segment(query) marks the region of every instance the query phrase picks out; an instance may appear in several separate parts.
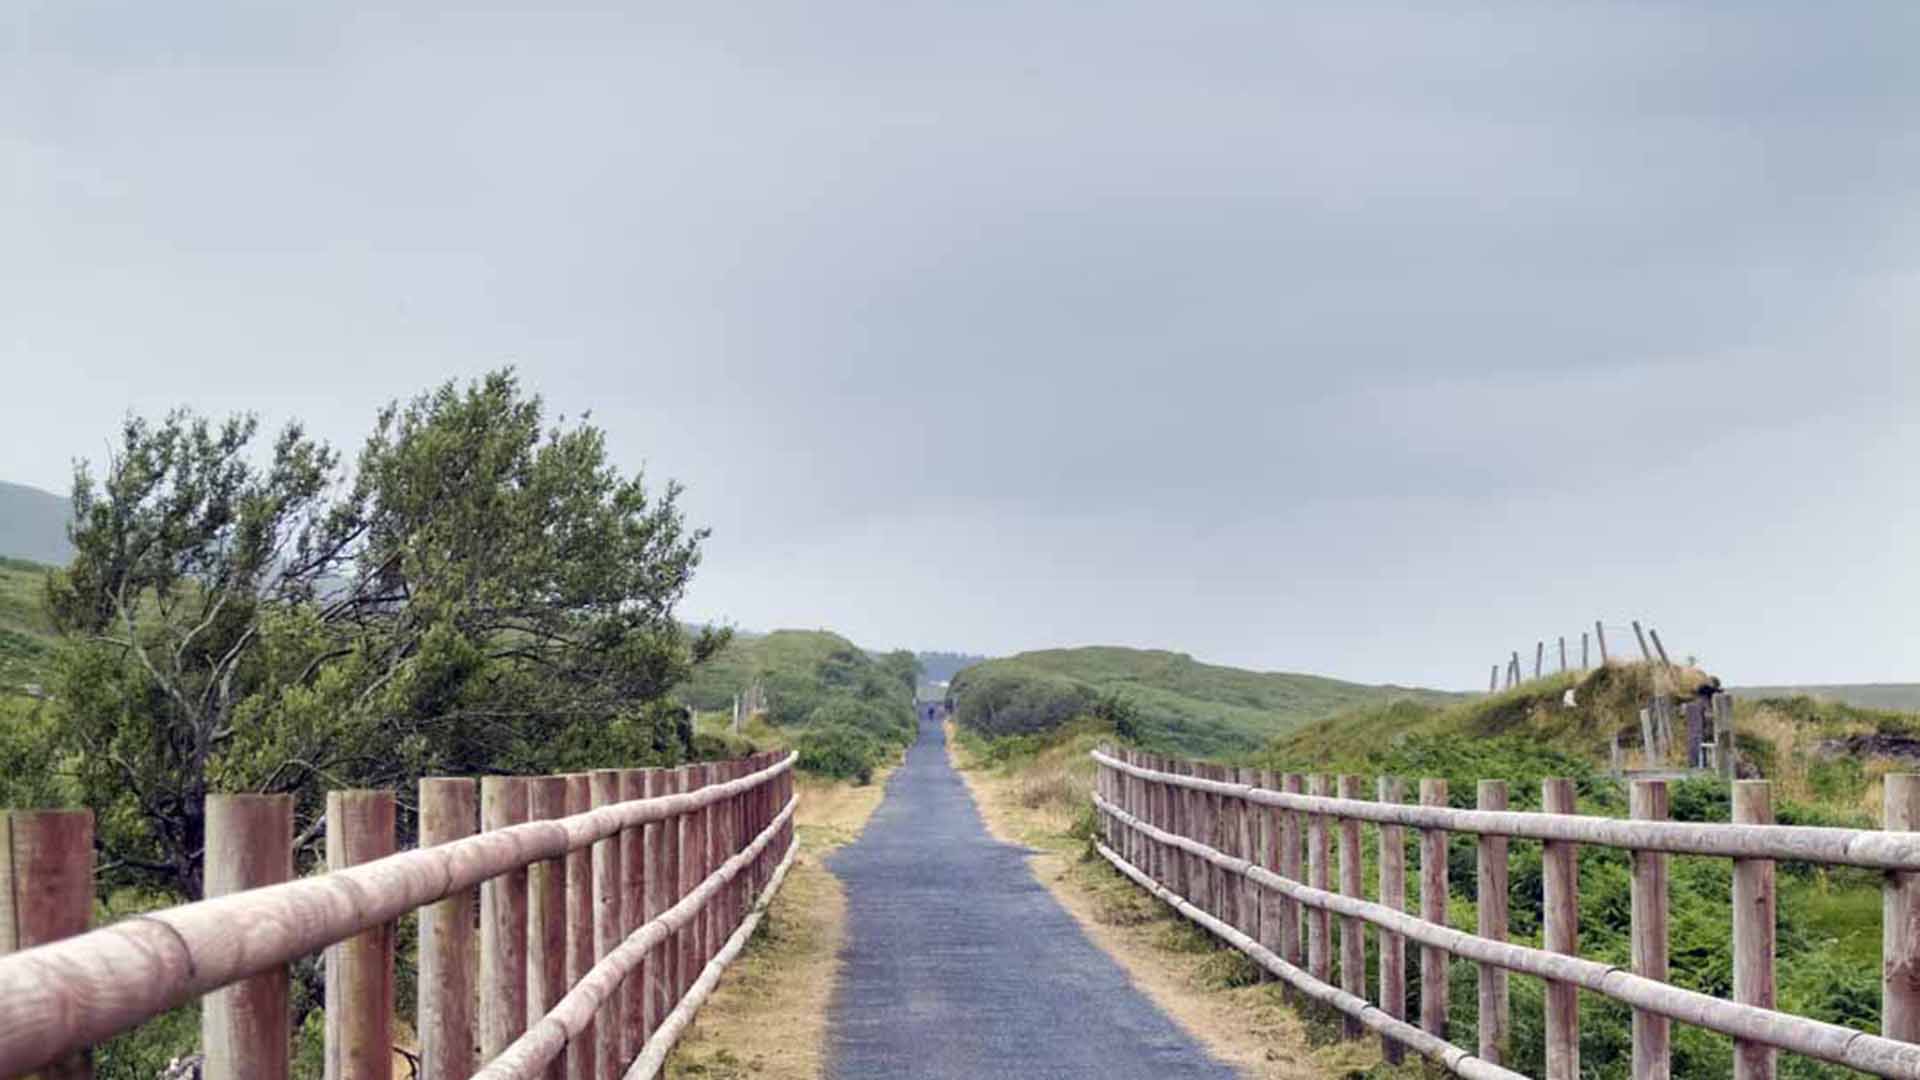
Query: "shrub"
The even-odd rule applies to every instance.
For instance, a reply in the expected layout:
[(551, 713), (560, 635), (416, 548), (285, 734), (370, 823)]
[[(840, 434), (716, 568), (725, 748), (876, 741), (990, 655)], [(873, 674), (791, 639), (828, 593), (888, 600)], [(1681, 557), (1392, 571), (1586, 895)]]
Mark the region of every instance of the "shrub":
[(849, 779), (863, 785), (871, 782), (875, 766), (885, 750), (884, 746), (865, 733), (853, 727), (837, 725), (809, 729), (798, 735), (794, 744), (798, 754), (797, 767), (806, 771), (836, 779)]

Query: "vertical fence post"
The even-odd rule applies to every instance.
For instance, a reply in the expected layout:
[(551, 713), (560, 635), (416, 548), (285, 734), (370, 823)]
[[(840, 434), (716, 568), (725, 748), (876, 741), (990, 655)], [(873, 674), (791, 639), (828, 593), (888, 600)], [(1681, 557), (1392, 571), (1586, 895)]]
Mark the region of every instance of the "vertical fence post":
[[(670, 821), (652, 821), (645, 826), (642, 845), (646, 861), (643, 921), (652, 921), (671, 906), (672, 871), (669, 866), (665, 834), (669, 831)], [(646, 961), (644, 985), (645, 1014), (643, 1018), (643, 1037), (649, 1041), (673, 1006), (668, 994), (668, 949), (664, 942), (651, 950)], [(665, 769), (650, 769), (646, 771), (646, 798), (661, 798), (671, 793), (672, 785), (669, 771)]]
[[(1888, 873), (1883, 884), (1883, 963), (1882, 1034), (1889, 1038), (1920, 1043), (1920, 873)], [(1920, 832), (1920, 773), (1889, 773), (1883, 779), (1884, 828), (1889, 831)]]
[[(1313, 907), (1308, 910), (1308, 953), (1310, 974), (1321, 983), (1331, 983), (1331, 914), (1325, 907)], [(1309, 818), (1308, 866), (1310, 887), (1324, 892), (1330, 891), (1331, 855), (1327, 815), (1315, 811)], [(1310, 777), (1311, 795), (1318, 797), (1330, 797), (1332, 793), (1331, 777), (1323, 774), (1315, 774)]]
[[(94, 817), (89, 810), (0, 811), (0, 956), (86, 933), (93, 921)], [(83, 1049), (34, 1073), (37, 1080), (89, 1080), (93, 1074), (91, 1050)]]
[[(567, 983), (570, 988), (578, 984), (595, 963), (593, 871), (592, 846), (571, 850), (566, 858), (567, 912), (566, 923), (567, 945)], [(596, 1035), (594, 1018), (590, 1017), (578, 1036), (568, 1041), (565, 1057), (568, 1080), (596, 1080)], [(592, 809), (591, 780), (587, 773), (566, 774), (566, 808), (569, 816), (585, 813)]]
[[(1764, 859), (1734, 859), (1732, 875), (1733, 921), (1734, 1001), (1772, 1010), (1775, 1005), (1776, 900), (1773, 861)], [(1769, 782), (1762, 780), (1735, 781), (1732, 787), (1732, 819), (1735, 824), (1766, 826), (1773, 824)], [(1773, 1047), (1755, 1041), (1735, 1039), (1734, 1056), (1736, 1080), (1771, 1080), (1775, 1075), (1777, 1053)]]
[[(1238, 805), (1238, 857), (1257, 863), (1260, 858), (1259, 830), (1260, 816), (1257, 804), (1244, 798), (1235, 800)], [(1249, 877), (1242, 877), (1240, 884), (1241, 895), (1240, 902), (1241, 929), (1256, 941), (1261, 939), (1261, 902), (1264, 891)], [(1259, 781), (1258, 770), (1242, 767), (1238, 772), (1238, 783), (1257, 788)]]
[[(1281, 822), (1281, 875), (1296, 883), (1305, 881), (1302, 872), (1302, 830), (1300, 813), (1295, 810), (1285, 810)], [(1290, 896), (1282, 899), (1283, 908), (1281, 929), (1284, 958), (1296, 968), (1302, 967), (1302, 905)], [(1304, 791), (1304, 777), (1297, 773), (1285, 773), (1282, 778), (1283, 793), (1298, 795)]]
[[(1504, 836), (1481, 834), (1476, 843), (1477, 934), (1484, 939), (1501, 942), (1508, 941), (1509, 891), (1509, 840)], [(1510, 1002), (1508, 972), (1495, 964), (1478, 964), (1478, 1057), (1489, 1062), (1500, 1065), (1510, 1060)], [(1479, 780), (1477, 787), (1477, 809), (1484, 811), (1505, 811), (1509, 806), (1508, 784), (1502, 780)]]
[[(480, 1011), (481, 1062), (491, 1061), (525, 1031), (527, 996), (527, 871), (521, 868), (483, 882), (480, 891)], [(481, 779), (481, 828), (490, 832), (527, 822), (529, 785), (524, 777), (488, 776)]]
[[(201, 1026), (206, 1080), (282, 1080), (290, 1074), (289, 969), (284, 966), (215, 991), (203, 998)], [(292, 879), (293, 801), (289, 795), (215, 794), (206, 798), (204, 895), (208, 898), (228, 895), (252, 888), (283, 883)]]
[[(1631, 968), (1634, 974), (1664, 982), (1668, 979), (1668, 855), (1655, 851), (1632, 852), (1631, 919)], [(1633, 1075), (1638, 1080), (1667, 1080), (1670, 1074), (1670, 1020), (1665, 1016), (1635, 1008), (1632, 1021)], [(1661, 780), (1635, 780), (1630, 788), (1630, 815), (1635, 820), (1666, 820), (1670, 811), (1667, 783)]]
[[(1379, 903), (1395, 911), (1405, 911), (1405, 842), (1403, 826), (1383, 823), (1378, 827)], [(1404, 1021), (1406, 1012), (1406, 957), (1404, 936), (1382, 928), (1379, 935), (1380, 1008), (1390, 1017)], [(1398, 777), (1382, 776), (1377, 779), (1377, 798), (1379, 802), (1398, 804), (1404, 800), (1403, 784)], [(1399, 1065), (1404, 1057), (1404, 1049), (1398, 1041), (1382, 1035), (1382, 1055), (1388, 1064)]]
[[(642, 826), (635, 825), (621, 830), (620, 874), (621, 878), (621, 940), (632, 934), (642, 924), (645, 895), (645, 870)], [(644, 1036), (644, 969), (631, 971), (622, 981), (616, 998), (620, 1015), (622, 1059), (629, 1062), (641, 1052)], [(646, 783), (643, 769), (619, 769), (621, 802), (632, 802), (644, 797)]]
[[(1286, 909), (1283, 895), (1273, 889), (1262, 889), (1261, 894), (1261, 944), (1277, 956), (1285, 956), (1285, 939), (1283, 924)], [(1261, 848), (1258, 860), (1262, 867), (1274, 874), (1282, 874), (1282, 840), (1281, 811), (1274, 806), (1262, 804), (1257, 808), (1262, 820), (1261, 835)], [(1270, 791), (1278, 789), (1278, 774), (1268, 769), (1261, 774), (1261, 787)], [(1263, 982), (1272, 975), (1262, 967)]]
[[(566, 992), (567, 930), (567, 861), (565, 855), (537, 862), (529, 868), (526, 919), (526, 1025), (546, 1016)], [(528, 780), (528, 818), (532, 821), (555, 820), (566, 816), (567, 780), (562, 776), (542, 776)], [(565, 1080), (565, 1061), (557, 1056), (545, 1072), (549, 1080)]]
[(1591, 667), (1590, 661), (1589, 644), (1589, 634), (1583, 630), (1581, 637), (1581, 669), (1583, 672), (1587, 670)]
[[(1547, 950), (1569, 955), (1578, 954), (1578, 868), (1576, 844), (1549, 840), (1543, 844), (1543, 944)], [(1547, 1080), (1574, 1080), (1579, 1074), (1577, 987), (1571, 983), (1548, 981), (1545, 994), (1545, 1049)], [(1547, 813), (1571, 814), (1575, 812), (1575, 790), (1571, 779), (1549, 778), (1542, 781), (1542, 810)]]
[(1558, 640), (1558, 644), (1560, 667), (1560, 672), (1564, 674), (1568, 671), (1568, 656), (1565, 636), (1561, 636)]
[[(676, 899), (682, 899), (693, 891), (699, 883), (700, 842), (697, 813), (683, 811), (672, 821), (677, 837), (678, 866)], [(697, 976), (700, 966), (694, 961), (697, 950), (696, 919), (689, 918), (675, 934), (676, 972), (674, 996), (676, 1003), (683, 997)], [(683, 793), (693, 792), (698, 787), (696, 767), (688, 765), (675, 769), (676, 791)]]
[[(703, 811), (705, 819), (704, 829), (706, 840), (703, 867), (703, 880), (712, 875), (724, 860), (724, 825), (719, 804), (710, 802)], [(725, 931), (721, 924), (721, 900), (717, 892), (702, 907), (701, 917), (703, 940), (701, 963), (703, 968), (721, 949)], [(723, 782), (724, 773), (719, 763), (707, 763), (702, 766), (704, 786), (711, 787)]]
[[(389, 1080), (392, 1073), (392, 1020), (394, 1000), (394, 924), (388, 923), (330, 947), (325, 953), (325, 1055), (327, 1080)], [(395, 846), (395, 799), (389, 790), (330, 791), (327, 797), (326, 842), (329, 870), (339, 870), (394, 854)]]
[[(462, 889), (420, 910), (419, 917), (417, 1009), (423, 1080), (464, 1080), (477, 1070), (474, 1048), (475, 992), (470, 965), (474, 950), (477, 909), (474, 889)], [(479, 800), (476, 780), (459, 778), (423, 778), (419, 790), (419, 847), (428, 848), (470, 837), (476, 832)]]
[[(1167, 789), (1165, 783), (1155, 778), (1149, 785), (1149, 811), (1153, 824), (1164, 831), (1168, 826), (1166, 811), (1167, 801)], [(1164, 843), (1155, 842), (1152, 846), (1152, 877), (1163, 886), (1170, 886), (1169, 851)], [(1151, 766), (1158, 772), (1165, 772), (1167, 759), (1160, 755), (1153, 755), (1150, 759)]]
[[(621, 861), (622, 849), (620, 834), (616, 832), (593, 843), (591, 852), (594, 925), (594, 954), (596, 961), (608, 955), (622, 939)], [(622, 1055), (622, 1026), (617, 994), (597, 1011), (594, 1024), (596, 1072), (599, 1080), (613, 1080), (625, 1074), (627, 1061)], [(619, 770), (602, 769), (589, 772), (590, 803), (594, 810), (621, 802), (621, 783)]]
[(1538, 679), (1543, 675), (1544, 655), (1544, 641), (1540, 641), (1536, 643), (1536, 655), (1534, 667), (1534, 678)]
[[(1194, 892), (1189, 898), (1199, 909), (1211, 913), (1215, 910), (1214, 887), (1214, 868), (1205, 860), (1194, 854), (1191, 866), (1191, 882)], [(1189, 789), (1191, 805), (1190, 838), (1205, 843), (1211, 843), (1213, 818), (1210, 798), (1202, 792)], [(1207, 767), (1198, 763), (1188, 762), (1189, 775), (1199, 778), (1207, 777)]]
[[(1425, 828), (1420, 831), (1421, 919), (1442, 926), (1447, 925), (1448, 875), (1447, 857), (1448, 833), (1443, 829)], [(1423, 945), (1421, 949), (1421, 1025), (1424, 1030), (1442, 1039), (1446, 1039), (1448, 1014), (1448, 953), (1437, 947)], [(1420, 783), (1420, 803), (1426, 806), (1447, 806), (1448, 782), (1442, 778), (1423, 778)]]
[(1714, 696), (1715, 755), (1718, 773), (1724, 779), (1731, 781), (1738, 776), (1734, 735), (1734, 716), (1733, 701), (1730, 695), (1722, 693)]
[(1607, 666), (1610, 662), (1603, 626), (1597, 619), (1594, 625), (1595, 640), (1600, 654), (1601, 666)]
[[(1366, 1000), (1367, 990), (1364, 923), (1359, 917), (1342, 916), (1340, 931), (1341, 985), (1346, 992)], [(1356, 818), (1341, 818), (1339, 826), (1340, 891), (1343, 896), (1364, 900), (1364, 871), (1361, 848), (1361, 822)], [(1365, 798), (1363, 777), (1355, 775), (1340, 775), (1338, 782), (1339, 798), (1360, 801)], [(1357, 1016), (1344, 1015), (1343, 1030), (1348, 1039), (1358, 1039), (1365, 1029)]]

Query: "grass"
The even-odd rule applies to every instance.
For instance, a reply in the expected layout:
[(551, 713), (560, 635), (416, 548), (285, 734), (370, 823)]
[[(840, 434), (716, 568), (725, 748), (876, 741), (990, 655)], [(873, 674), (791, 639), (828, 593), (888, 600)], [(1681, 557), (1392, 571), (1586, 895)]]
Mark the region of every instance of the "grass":
[(44, 611), (43, 600), (46, 576), (53, 568), (24, 560), (0, 557), (0, 693), (13, 693), (21, 686), (41, 682), (45, 665), (52, 647), (53, 629)]

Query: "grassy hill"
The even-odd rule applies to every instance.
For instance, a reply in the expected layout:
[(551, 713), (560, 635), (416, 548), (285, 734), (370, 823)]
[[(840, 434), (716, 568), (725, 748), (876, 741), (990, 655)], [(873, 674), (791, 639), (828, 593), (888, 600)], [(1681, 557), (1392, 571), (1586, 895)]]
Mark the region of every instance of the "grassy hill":
[(71, 512), (70, 502), (61, 496), (30, 486), (0, 481), (0, 556), (46, 563), (64, 563), (72, 556), (72, 549), (67, 539), (66, 528)]
[(0, 557), (0, 693), (14, 690), (22, 685), (40, 682), (41, 669), (51, 645), (51, 631), (41, 606), (41, 597), (49, 567), (20, 559)]
[(1132, 712), (1142, 745), (1201, 756), (1245, 753), (1294, 728), (1362, 706), (1384, 706), (1397, 701), (1440, 703), (1458, 700), (1459, 694), (1394, 686), (1371, 686), (1305, 674), (1259, 672), (1202, 663), (1182, 653), (1112, 647), (1088, 647), (1024, 653), (975, 665), (956, 675), (951, 692), (959, 722), (988, 737), (1049, 731), (1075, 717), (1116, 701)]
[(1742, 698), (1767, 699), (1781, 699), (1805, 697), (1821, 701), (1835, 702), (1862, 708), (1914, 712), (1920, 712), (1920, 683), (1869, 683), (1865, 684), (1846, 684), (1734, 687), (1731, 692)]

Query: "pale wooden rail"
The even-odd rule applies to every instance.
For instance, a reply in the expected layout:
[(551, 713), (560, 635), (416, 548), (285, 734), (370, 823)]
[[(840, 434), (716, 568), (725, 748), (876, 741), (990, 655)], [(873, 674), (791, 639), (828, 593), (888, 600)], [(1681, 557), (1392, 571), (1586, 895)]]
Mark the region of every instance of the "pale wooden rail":
[(653, 1076), (782, 881), (794, 854), (792, 756), (762, 755), (671, 770), (608, 770), (558, 777), (423, 780), (420, 848), (395, 854), (392, 792), (333, 792), (328, 802), (328, 872), (290, 882), (291, 820), (284, 797), (215, 798), (208, 812), (209, 898), (84, 932), (91, 909), (91, 816), (87, 811), (0, 814), (0, 953), (0, 988), (0, 1078), (46, 1068), (46, 1076), (87, 1077), (89, 1048), (180, 1004), (202, 997), (207, 1080), (287, 1076), (287, 964), (324, 949), (327, 957), (326, 1057), (329, 1080), (392, 1077), (394, 921), (420, 909), (418, 1011), (423, 1078), (643, 1080)]
[[(1327, 777), (1239, 773), (1257, 783), (1227, 780), (1217, 767), (1109, 748), (1092, 753), (1100, 768), (1093, 798), (1100, 820), (1098, 850), (1116, 868), (1304, 994), (1345, 1014), (1351, 1035), (1362, 1027), (1380, 1033), (1393, 1060), (1404, 1046), (1464, 1076), (1512, 1078), (1506, 973), (1534, 976), (1547, 982), (1545, 1061), (1549, 1080), (1579, 1075), (1578, 994), (1591, 991), (1633, 1007), (1634, 1076), (1665, 1078), (1669, 1069), (1669, 1023), (1676, 1021), (1732, 1036), (1736, 1077), (1771, 1078), (1780, 1049), (1882, 1076), (1920, 1078), (1920, 834), (1908, 831), (1920, 825), (1920, 775), (1886, 777), (1887, 832), (1773, 825), (1765, 781), (1736, 782), (1732, 825), (1668, 822), (1665, 781), (1635, 781), (1630, 821), (1576, 815), (1571, 781), (1545, 780), (1540, 813), (1507, 811), (1505, 783), (1482, 782), (1475, 811), (1448, 808), (1444, 781), (1422, 780), (1420, 805), (1401, 804), (1399, 781), (1381, 780), (1378, 801), (1364, 800), (1358, 778), (1342, 777), (1336, 799)], [(1778, 859), (1885, 870), (1883, 1029), (1878, 1035), (1774, 1010), (1773, 864)], [(1667, 984), (1667, 857), (1673, 853), (1734, 859), (1734, 993), (1731, 1002)], [(1578, 956), (1577, 847), (1585, 843), (1632, 852), (1632, 970)], [(1507, 840), (1543, 841), (1543, 949), (1506, 942)], [(1473, 935), (1446, 926), (1446, 837), (1451, 831), (1476, 835), (1479, 891), (1503, 902), (1482, 905)], [(1472, 1052), (1448, 1041), (1446, 967), (1454, 957), (1479, 967), (1479, 1032)], [(1358, 885), (1358, 843), (1344, 829), (1364, 821), (1380, 825), (1380, 901), (1365, 900)], [(1347, 963), (1365, 924), (1379, 932), (1382, 976), (1377, 1003), (1368, 1000), (1365, 973)], [(1423, 1014), (1417, 1027), (1404, 1017), (1403, 942), (1423, 948)], [(1402, 826), (1421, 830), (1420, 915), (1405, 912)], [(1325, 864), (1329, 821), (1342, 829), (1340, 889), (1330, 888)], [(1328, 919), (1342, 919), (1341, 980), (1336, 988), (1328, 971)], [(1279, 898), (1280, 903), (1222, 903), (1242, 886)], [(1304, 815), (1310, 873), (1302, 879), (1300, 844)], [(1221, 822), (1257, 822), (1254, 836)], [(1307, 957), (1301, 955), (1300, 913), (1305, 912)]]

